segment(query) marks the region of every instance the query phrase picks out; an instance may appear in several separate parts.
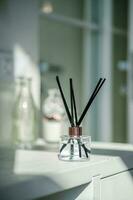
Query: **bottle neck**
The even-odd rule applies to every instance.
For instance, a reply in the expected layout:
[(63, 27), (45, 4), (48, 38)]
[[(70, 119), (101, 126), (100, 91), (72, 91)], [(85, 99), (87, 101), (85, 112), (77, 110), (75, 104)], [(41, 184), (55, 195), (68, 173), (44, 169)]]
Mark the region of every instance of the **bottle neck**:
[(20, 87), (19, 92), (19, 96), (27, 97), (27, 96), (31, 95), (31, 80), (29, 79), (24, 78), (20, 78), (19, 81), (19, 89)]
[(30, 91), (31, 93), (30, 89), (30, 85), (24, 84), (26, 85), (21, 85), (20, 92), (22, 96), (26, 96), (30, 95)]
[(69, 127), (69, 135), (70, 137), (74, 137), (75, 136), (76, 137), (80, 137), (82, 134), (82, 127)]

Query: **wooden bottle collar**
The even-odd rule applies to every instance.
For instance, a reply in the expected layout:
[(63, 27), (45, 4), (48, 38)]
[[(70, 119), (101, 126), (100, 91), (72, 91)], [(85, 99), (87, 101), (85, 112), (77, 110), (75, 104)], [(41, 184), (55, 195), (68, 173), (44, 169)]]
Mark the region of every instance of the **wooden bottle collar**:
[(75, 136), (78, 137), (82, 135), (82, 127), (69, 127), (69, 136), (71, 137)]

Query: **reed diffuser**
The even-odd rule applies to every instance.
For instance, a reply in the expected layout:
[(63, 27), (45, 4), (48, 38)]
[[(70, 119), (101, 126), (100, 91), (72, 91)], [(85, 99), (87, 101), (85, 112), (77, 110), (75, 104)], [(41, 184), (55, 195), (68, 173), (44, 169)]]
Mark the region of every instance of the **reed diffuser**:
[(60, 147), (59, 155), (58, 156), (60, 160), (73, 161), (82, 161), (89, 160), (91, 151), (90, 144), (91, 141), (90, 136), (83, 136), (82, 133), (82, 127), (80, 126), (85, 116), (93, 101), (103, 85), (106, 79), (100, 78), (90, 98), (81, 115), (78, 120), (77, 114), (77, 110), (75, 96), (73, 85), (73, 82), (71, 78), (69, 79), (70, 83), (70, 97), (71, 111), (70, 113), (69, 108), (62, 89), (59, 78), (60, 77), (56, 76), (56, 79), (59, 89), (64, 105), (71, 127), (70, 125), (69, 130), (69, 135), (65, 135), (61, 136)]

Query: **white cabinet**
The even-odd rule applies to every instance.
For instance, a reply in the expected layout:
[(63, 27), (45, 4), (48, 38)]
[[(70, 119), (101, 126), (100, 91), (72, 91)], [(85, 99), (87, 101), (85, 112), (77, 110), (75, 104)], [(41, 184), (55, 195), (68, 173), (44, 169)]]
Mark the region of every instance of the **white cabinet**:
[(126, 171), (109, 177), (102, 180), (101, 183), (101, 200), (132, 200), (133, 198), (133, 179), (132, 174), (133, 176), (133, 170), (129, 171)]
[[(133, 177), (132, 179), (133, 171), (133, 161), (132, 157), (133, 151), (131, 151), (122, 158), (115, 156), (110, 156), (92, 155), (90, 161), (86, 162), (67, 162), (59, 161), (56, 153), (52, 152), (36, 151), (28, 151), (18, 150), (15, 154), (14, 163), (11, 158), (10, 153), (4, 154), (0, 151), (0, 159), (4, 161), (0, 169), (0, 197), (2, 197), (2, 200), (6, 199), (15, 200), (27, 200), (31, 199), (52, 200), (119, 200), (133, 200)], [(13, 168), (9, 167), (12, 166)]]

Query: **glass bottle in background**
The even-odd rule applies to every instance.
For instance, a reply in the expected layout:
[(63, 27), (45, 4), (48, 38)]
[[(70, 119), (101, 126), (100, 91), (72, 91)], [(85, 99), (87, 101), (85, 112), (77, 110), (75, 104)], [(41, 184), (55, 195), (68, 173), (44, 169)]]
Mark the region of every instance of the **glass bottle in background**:
[(31, 92), (31, 84), (32, 80), (29, 78), (21, 77), (17, 79), (16, 83), (16, 87), (17, 91), (16, 98), (14, 105), (13, 116), (13, 141), (18, 148), (26, 149), (30, 149), (33, 147), (35, 139), (36, 139), (35, 134), (35, 108)]

